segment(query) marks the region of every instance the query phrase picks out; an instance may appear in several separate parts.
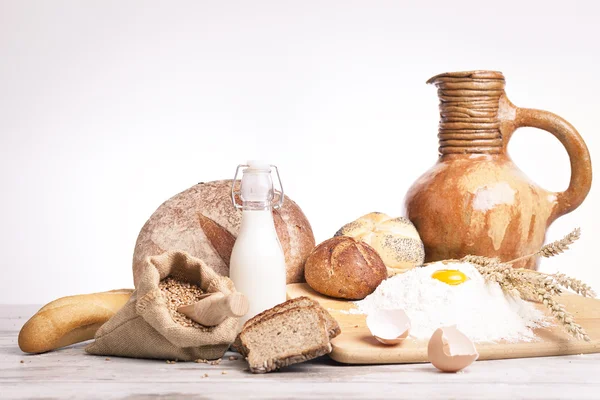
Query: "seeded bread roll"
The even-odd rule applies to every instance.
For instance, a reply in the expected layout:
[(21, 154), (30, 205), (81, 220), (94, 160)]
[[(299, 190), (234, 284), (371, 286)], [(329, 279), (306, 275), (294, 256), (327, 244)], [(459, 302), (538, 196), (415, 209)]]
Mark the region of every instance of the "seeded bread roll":
[(375, 250), (367, 244), (347, 236), (339, 236), (327, 240), (316, 247), (307, 259), (305, 266), (305, 278), (310, 287), (322, 294), (333, 297), (356, 300), (362, 299), (374, 291), (377, 287), (387, 276), (387, 270), (382, 260)]
[(21, 350), (27, 353), (41, 353), (87, 340), (93, 339), (96, 331), (120, 309), (124, 306), (134, 290), (128, 289), (123, 289), (106, 292), (71, 296), (60, 298), (49, 303), (43, 307), (25, 323), (19, 334), (18, 343)]
[(374, 212), (365, 215), (354, 221), (344, 225), (334, 236), (349, 236), (368, 244), (375, 249), (388, 269), (389, 276), (404, 272), (415, 267), (423, 264), (425, 256), (424, 246), (416, 229), (410, 220), (404, 217), (392, 218), (384, 213)]

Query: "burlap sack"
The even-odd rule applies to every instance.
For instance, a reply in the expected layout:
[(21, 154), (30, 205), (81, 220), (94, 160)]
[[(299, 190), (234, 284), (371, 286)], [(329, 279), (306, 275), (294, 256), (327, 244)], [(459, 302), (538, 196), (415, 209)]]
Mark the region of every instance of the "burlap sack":
[(227, 318), (218, 326), (201, 329), (193, 327), (184, 327), (173, 320), (166, 305), (166, 301), (158, 286), (160, 281), (168, 276), (197, 284), (205, 292), (221, 292), (228, 295), (235, 290), (231, 279), (219, 275), (211, 269), (202, 261), (184, 252), (171, 251), (158, 256), (148, 257), (138, 277), (136, 289), (125, 306), (97, 331), (94, 342), (84, 349), (90, 354), (189, 361), (199, 359), (216, 359), (222, 357), (237, 335), (237, 318)]

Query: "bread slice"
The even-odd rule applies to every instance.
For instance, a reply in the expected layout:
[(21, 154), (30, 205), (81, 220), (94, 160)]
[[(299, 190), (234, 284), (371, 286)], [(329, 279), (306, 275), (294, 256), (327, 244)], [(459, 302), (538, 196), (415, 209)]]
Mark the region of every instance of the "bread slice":
[(248, 327), (275, 313), (298, 307), (302, 307), (315, 306), (324, 317), (331, 339), (339, 335), (341, 332), (339, 325), (335, 319), (316, 301), (306, 296), (301, 296), (287, 301), (276, 306), (257, 315), (245, 323), (243, 328)]
[(265, 316), (255, 323), (245, 327), (239, 336), (248, 362), (250, 371), (254, 373), (266, 373), (293, 364), (309, 360), (329, 353), (332, 349), (329, 338), (326, 322), (318, 307), (312, 306), (291, 308)]
[[(246, 329), (270, 316), (280, 312), (299, 307), (308, 307), (312, 306), (317, 308), (317, 312), (321, 314), (325, 321), (330, 340), (338, 336), (341, 332), (338, 322), (316, 301), (305, 296), (301, 296), (287, 301), (278, 305), (259, 314), (247, 321), (243, 326), (242, 330)], [(232, 346), (236, 351), (245, 356), (247, 355), (241, 345), (240, 336), (238, 335)]]

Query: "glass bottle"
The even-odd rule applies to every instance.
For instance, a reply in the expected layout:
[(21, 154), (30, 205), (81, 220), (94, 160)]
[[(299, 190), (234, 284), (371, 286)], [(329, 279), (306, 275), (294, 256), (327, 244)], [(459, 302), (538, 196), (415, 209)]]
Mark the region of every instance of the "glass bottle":
[[(232, 200), (235, 207), (242, 209), (242, 218), (240, 231), (233, 248), (230, 261), (230, 277), (234, 283), (237, 290), (245, 294), (249, 302), (249, 311), (245, 316), (240, 318), (239, 330), (247, 320), (264, 311), (286, 301), (286, 267), (283, 249), (277, 235), (272, 212), (274, 208), (280, 208), (284, 198), (278, 171), (276, 166), (256, 161), (249, 161), (246, 165), (238, 165), (232, 186)], [(272, 204), (275, 196), (271, 171), (275, 168), (281, 189), (277, 204)], [(236, 192), (234, 188), (239, 169), (243, 167), (240, 191)], [(236, 195), (240, 196), (242, 203), (241, 207), (236, 201)]]

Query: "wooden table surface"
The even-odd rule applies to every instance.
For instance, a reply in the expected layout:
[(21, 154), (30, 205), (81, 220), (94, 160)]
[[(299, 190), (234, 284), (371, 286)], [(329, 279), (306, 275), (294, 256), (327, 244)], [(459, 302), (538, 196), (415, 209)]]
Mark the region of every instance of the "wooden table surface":
[(521, 398), (566, 399), (600, 399), (600, 354), (476, 362), (462, 373), (454, 374), (439, 373), (429, 364), (362, 366), (350, 366), (339, 364), (326, 357), (289, 367), (282, 372), (263, 375), (254, 375), (245, 370), (246, 366), (244, 359), (228, 360), (237, 353), (227, 353), (219, 365), (184, 363), (168, 364), (164, 361), (138, 360), (113, 357), (109, 358), (87, 355), (82, 344), (41, 355), (25, 355), (17, 347), (17, 337), (20, 327), (40, 306), (0, 305), (0, 399), (96, 398), (141, 399), (147, 398), (224, 399), (252, 398), (267, 399), (309, 398), (313, 399), (347, 399), (409, 398), (424, 399), (451, 398), (466, 399), (477, 398), (516, 399)]

